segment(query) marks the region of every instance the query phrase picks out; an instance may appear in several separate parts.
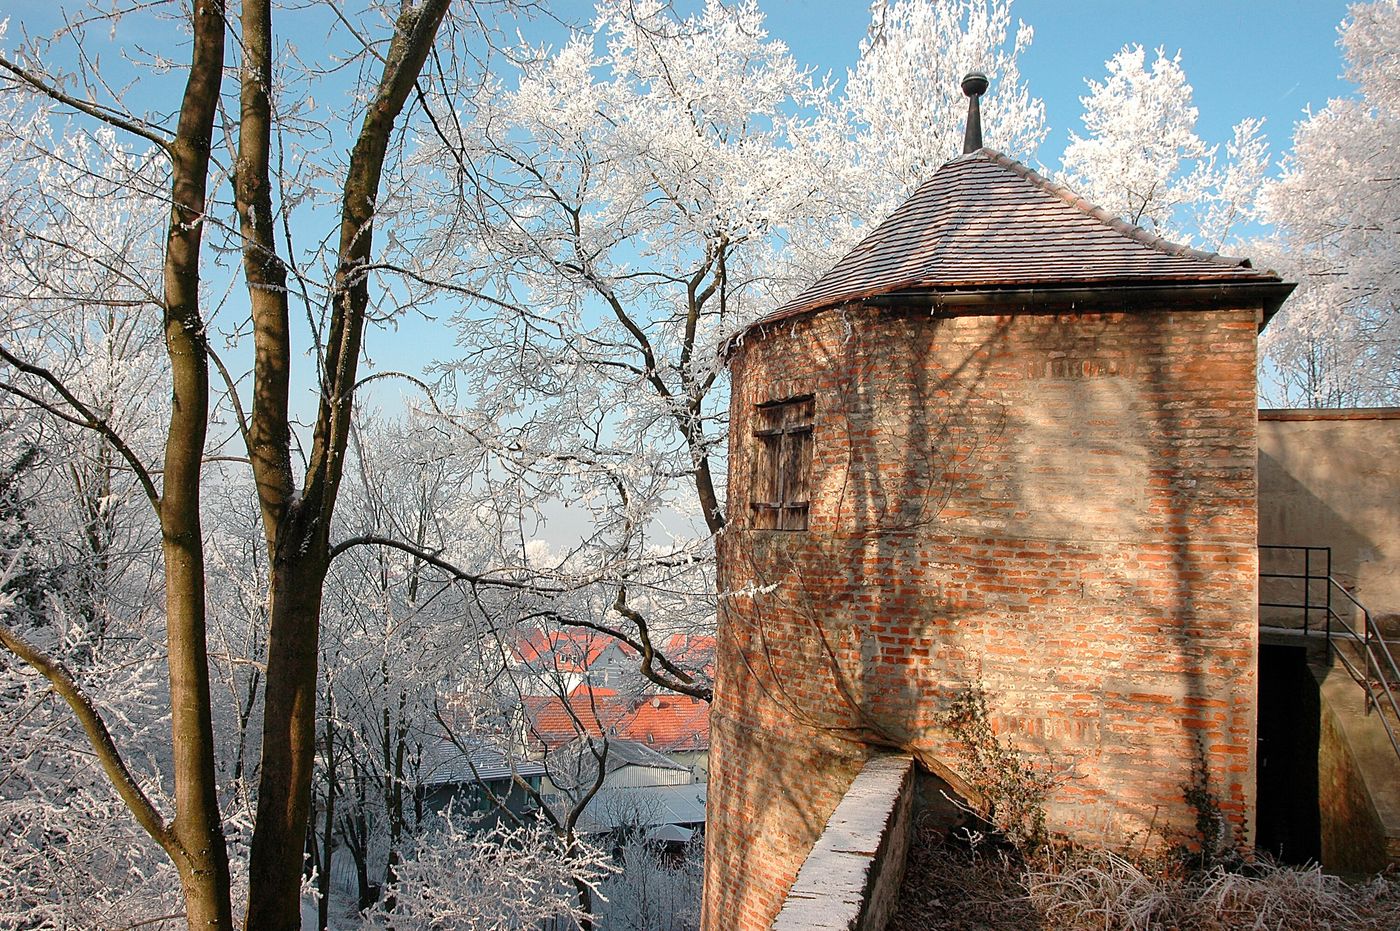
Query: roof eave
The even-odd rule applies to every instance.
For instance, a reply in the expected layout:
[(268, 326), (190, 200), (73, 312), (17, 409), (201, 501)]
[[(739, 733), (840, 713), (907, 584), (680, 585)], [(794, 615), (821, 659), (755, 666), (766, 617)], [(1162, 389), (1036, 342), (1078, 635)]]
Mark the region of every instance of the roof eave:
[(1265, 327), (1297, 285), (1275, 279), (1196, 282), (1177, 281), (1097, 284), (1071, 283), (1000, 287), (974, 286), (912, 288), (854, 298), (845, 298), (780, 311), (760, 319), (725, 340), (721, 348), (721, 361), (726, 364), (733, 351), (748, 333), (775, 324), (815, 314), (835, 307), (859, 305), (890, 308), (925, 310), (936, 316), (990, 315), (1014, 310), (1023, 314), (1091, 312), (1111, 307), (1118, 310), (1172, 309), (1205, 310), (1256, 305), (1260, 307), (1259, 331)]
[(908, 307), (928, 310), (933, 314), (955, 316), (986, 313), (1015, 309), (1022, 313), (1063, 313), (1067, 308), (1078, 311), (1098, 310), (1108, 306), (1128, 310), (1155, 309), (1208, 310), (1257, 304), (1262, 310), (1260, 329), (1272, 318), (1297, 285), (1273, 279), (1267, 280), (1188, 282), (1171, 281), (1090, 285), (1074, 283), (994, 288), (946, 288), (912, 289), (868, 297), (858, 303), (880, 307)]

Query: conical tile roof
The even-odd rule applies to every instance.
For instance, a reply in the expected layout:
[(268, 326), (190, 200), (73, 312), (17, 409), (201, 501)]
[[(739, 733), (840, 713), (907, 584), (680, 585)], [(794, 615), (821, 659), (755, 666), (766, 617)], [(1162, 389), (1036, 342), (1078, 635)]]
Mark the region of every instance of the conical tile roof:
[(1173, 244), (1111, 215), (1005, 155), (984, 148), (949, 161), (827, 273), (767, 319), (785, 317), (838, 304), (907, 291), (943, 291), (1066, 286), (1261, 283), (1279, 283), (1276, 273), (1253, 269), (1247, 259), (1229, 258)]

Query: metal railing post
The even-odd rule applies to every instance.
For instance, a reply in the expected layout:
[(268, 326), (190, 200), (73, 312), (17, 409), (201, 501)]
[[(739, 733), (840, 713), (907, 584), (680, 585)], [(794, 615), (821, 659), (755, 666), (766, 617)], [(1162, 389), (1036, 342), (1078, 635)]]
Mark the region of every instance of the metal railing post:
[(1304, 616), (1304, 633), (1306, 637), (1310, 632), (1311, 594), (1312, 575), (1311, 570), (1311, 548), (1304, 548), (1304, 555)]
[(1371, 683), (1373, 668), (1375, 673), (1378, 687), (1381, 672), (1381, 668), (1373, 652), (1373, 627), (1369, 611), (1363, 608), (1362, 612), (1364, 628), (1364, 648), (1366, 660), (1366, 683), (1365, 687), (1366, 697), (1365, 713), (1370, 714), (1375, 707), (1376, 699)]
[(1327, 580), (1325, 584), (1326, 624), (1326, 633), (1329, 649), (1334, 648), (1332, 644), (1332, 626), (1331, 622), (1333, 614), (1332, 601), (1332, 555), (1331, 550), (1329, 546), (1326, 550), (1326, 558)]
[[(1332, 575), (1333, 563), (1331, 548), (1260, 544), (1259, 587), (1260, 624), (1265, 624), (1264, 608), (1295, 610), (1303, 612), (1305, 638), (1311, 635), (1311, 615), (1314, 610), (1323, 610), (1327, 656), (1340, 664), (1364, 692), (1364, 714), (1376, 712), (1394, 751), (1400, 756), (1400, 668), (1396, 659), (1400, 649), (1388, 642), (1365, 606)], [(1304, 596), (1301, 603), (1286, 599), (1272, 602), (1264, 590), (1264, 580), (1304, 582)], [(1266, 571), (1263, 561), (1263, 551), (1278, 554), (1303, 552), (1303, 573), (1297, 573), (1290, 557), (1281, 571)], [(1312, 554), (1314, 550), (1321, 552), (1325, 570), (1320, 576), (1312, 571)], [(1312, 599), (1312, 584), (1316, 580), (1324, 586), (1324, 596), (1316, 605)], [(1337, 610), (1342, 606), (1350, 612), (1345, 618)], [(1341, 596), (1334, 599), (1334, 589)]]

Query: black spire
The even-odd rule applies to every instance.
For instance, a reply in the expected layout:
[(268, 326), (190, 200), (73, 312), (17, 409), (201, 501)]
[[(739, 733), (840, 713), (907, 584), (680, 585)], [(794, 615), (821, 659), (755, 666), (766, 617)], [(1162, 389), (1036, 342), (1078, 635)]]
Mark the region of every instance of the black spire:
[(979, 97), (988, 89), (988, 80), (985, 74), (979, 71), (973, 71), (964, 76), (961, 82), (961, 88), (969, 100), (968, 114), (966, 123), (963, 152), (966, 155), (983, 147)]

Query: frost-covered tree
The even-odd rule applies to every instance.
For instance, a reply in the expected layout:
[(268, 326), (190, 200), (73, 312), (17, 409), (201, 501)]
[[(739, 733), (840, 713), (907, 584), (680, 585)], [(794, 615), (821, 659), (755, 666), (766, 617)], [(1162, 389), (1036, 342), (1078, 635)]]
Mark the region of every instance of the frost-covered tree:
[(1295, 406), (1394, 405), (1400, 397), (1400, 5), (1394, 0), (1352, 5), (1340, 31), (1348, 78), (1357, 85), (1357, 96), (1333, 100), (1295, 126), (1292, 151), (1285, 160), (1282, 178), (1266, 190), (1267, 219), (1277, 225), (1279, 262), (1297, 277), (1301, 286), (1264, 334), (1263, 349), (1278, 381), (1276, 402)]
[[(69, 682), (86, 695), (128, 752), (134, 780), (152, 797), (164, 795), (161, 777), (169, 762), (159, 610), (157, 528), (138, 478), (110, 444), (25, 395), (0, 389), (0, 552), (0, 601), (6, 602), (0, 626), (47, 656), (62, 657)], [(158, 331), (149, 312), (159, 264), (163, 206), (156, 196), (165, 176), (156, 160), (138, 154), (108, 131), (62, 135), (45, 107), (29, 108), (11, 94), (0, 105), (0, 158), (9, 166), (0, 188), (0, 350), (48, 360), (51, 371), (80, 394), (92, 414), (119, 431), (143, 455), (155, 447), (169, 383), (160, 377)], [(144, 838), (99, 766), (59, 687), (6, 651), (0, 659), (0, 816), (0, 927), (59, 927), (83, 914), (89, 928), (160, 916), (178, 910), (174, 870)], [(112, 210), (111, 193), (124, 188), (121, 210)]]
[(1043, 103), (1032, 96), (1019, 71), (1019, 58), (1033, 41), (1033, 28), (1017, 20), (1013, 29), (1011, 0), (962, 0), (936, 3), (925, 0), (883, 0), (872, 5), (872, 23), (856, 66), (848, 73), (836, 118), (822, 127), (839, 132), (843, 182), (859, 206), (855, 216), (865, 224), (878, 222), (949, 159), (961, 154), (967, 103), (959, 83), (968, 71), (983, 71), (992, 83), (983, 108), (986, 145), (1021, 160), (1031, 160), (1046, 134)]
[(1189, 217), (1188, 238), (1201, 248), (1218, 252), (1237, 250), (1250, 240), (1253, 226), (1263, 220), (1261, 198), (1271, 164), (1271, 158), (1261, 119), (1249, 117), (1233, 126), (1231, 140), (1226, 143), (1224, 166), (1215, 161), (1206, 172), (1211, 185), (1199, 200), (1188, 208)]
[(678, 855), (673, 855), (661, 844), (646, 839), (644, 833), (634, 832), (626, 836), (619, 848), (621, 869), (605, 881), (601, 892), (606, 902), (602, 907), (604, 928), (626, 931), (697, 931), (700, 925), (700, 908), (703, 873), (703, 838), (697, 836), (685, 845)]
[(1169, 58), (1160, 47), (1149, 66), (1143, 46), (1125, 46), (1106, 63), (1108, 75), (1104, 81), (1088, 80), (1090, 93), (1083, 98), (1085, 137), (1073, 132), (1061, 160), (1067, 183), (1092, 202), (1134, 224), (1169, 238), (1193, 242), (1206, 249), (1220, 250), (1256, 218), (1257, 198), (1270, 160), (1258, 119), (1247, 119), (1235, 125), (1223, 167), (1217, 164), (1218, 147), (1207, 145), (1194, 131), (1198, 114), (1179, 54)]
[[(173, 871), (147, 843), (107, 781), (93, 763), (77, 722), (41, 676), (6, 653), (0, 658), (0, 767), (0, 928), (64, 927), (81, 913), (92, 928), (161, 917), (178, 908)], [(107, 710), (109, 725), (134, 754), (162, 759), (165, 716), (159, 711), (162, 674), (158, 645), (140, 605), (124, 602), (133, 591), (121, 569), (140, 561), (139, 552), (114, 559), (109, 586), (73, 582), (99, 582), (66, 560), (84, 551), (68, 548), (87, 540), (86, 528), (72, 524), (66, 503), (72, 492), (43, 437), (6, 416), (0, 450), (0, 622), (49, 653), (68, 655), (73, 678)], [(142, 767), (148, 791), (160, 791), (149, 768)]]
[[(860, 66), (840, 98), (767, 35), (756, 3), (711, 1), (689, 16), (652, 0), (603, 2), (592, 25), (556, 51), (523, 48), (500, 80), (476, 85), (472, 42), (490, 5), (464, 4), (453, 18), (445, 1), (278, 7), (277, 16), (330, 37), (325, 62), (276, 38), (268, 1), (206, 2), (187, 9), (188, 64), (131, 44), (124, 55), (95, 55), (96, 44), (170, 26), (144, 6), (88, 10), (50, 43), (29, 42), (5, 57), (0, 119), (15, 151), (0, 208), (7, 268), (0, 417), (58, 442), (51, 462), (82, 462), (64, 520), (80, 553), (135, 555), (129, 572), (114, 560), (92, 576), (106, 613), (47, 612), (45, 625), (5, 627), (5, 645), (47, 679), (8, 665), (31, 695), (52, 688), (73, 710), (63, 750), (114, 813), (118, 797), (165, 856), (110, 861), (150, 878), (145, 908), (179, 910), (176, 874), (190, 925), (228, 928), (246, 875), (250, 926), (295, 927), (313, 775), (320, 764), (327, 807), (353, 779), (327, 766), (360, 764), (365, 798), (386, 829), (364, 848), (415, 850), (403, 816), (415, 737), (450, 651), (394, 651), (397, 635), (440, 629), (451, 610), (494, 636), (513, 621), (587, 626), (628, 639), (650, 679), (705, 698), (704, 672), (665, 657), (659, 635), (713, 620), (712, 534), (723, 528), (724, 387), (715, 349), (723, 336), (790, 295), (908, 186), (956, 151), (963, 116), (942, 91), (914, 118), (895, 115), (911, 81), (954, 88), (962, 71), (982, 66), (998, 81), (986, 108), (1000, 147), (1023, 155), (1039, 136), (1038, 106), (1021, 92), (1006, 3), (901, 3), (881, 8)], [(433, 422), (453, 461), (426, 523), (420, 501), (394, 498), (438, 466), (399, 443), (411, 479), (377, 468), (352, 495), (354, 515), (337, 508), (352, 462), (351, 422), (367, 330), (436, 299), (462, 306), (463, 363), (451, 367), (462, 402)], [(145, 685), (103, 673), (77, 631), (102, 630), (105, 616), (119, 617)], [(299, 357), (312, 360), (310, 425), (299, 425), (292, 368)], [(50, 872), (64, 861), (41, 831), (23, 834)], [(83, 166), (78, 145), (112, 151), (112, 164)], [(46, 714), (15, 711), (48, 729), (62, 710), (46, 692)], [(135, 696), (137, 707), (106, 701), (106, 684)], [(541, 518), (572, 528), (541, 541)], [(142, 352), (108, 353), (135, 333)], [(57, 483), (41, 496), (60, 514)]]
[(556, 502), (555, 520), (577, 528), (576, 545), (560, 544), (555, 561), (534, 560), (552, 589), (590, 590), (582, 609), (556, 613), (606, 628), (633, 643), (656, 678), (691, 694), (707, 695), (709, 686), (657, 656), (654, 620), (671, 629), (706, 622), (710, 614), (707, 536), (725, 525), (716, 456), (725, 434), (716, 351), (721, 334), (771, 304), (774, 230), (825, 206), (820, 153), (790, 147), (802, 111), (820, 105), (823, 91), (777, 41), (767, 38), (757, 4), (710, 2), (690, 16), (659, 3), (612, 0), (599, 5), (593, 25), (552, 53), (526, 48), (517, 73), (486, 89), (420, 156), (421, 178), (405, 198), (425, 230), (403, 257), (407, 275), (462, 291), (470, 301), (458, 317), (464, 363), (453, 370), (464, 410), (457, 424), (489, 449), (502, 524), (531, 534), (542, 508)]
[[(186, 921), (191, 928), (233, 928), (232, 882), (217, 773), (211, 692), (206, 556), (201, 499), (210, 437), (211, 366), (225, 372), (210, 337), (205, 236), (212, 229), (242, 257), (253, 359), (247, 416), (232, 377), (226, 386), (258, 500), (267, 559), (268, 630), (257, 807), (249, 844), (248, 926), (275, 930), (299, 927), (302, 864), (313, 762), (320, 600), (331, 557), (331, 527), (345, 461), (364, 332), (372, 314), (369, 278), (380, 196), (400, 120), (447, 12), (448, 0), (434, 0), (332, 14), (353, 43), (347, 59), (363, 67), (356, 105), (342, 131), (350, 150), (339, 164), (314, 173), (318, 183), (334, 175), (324, 277), (317, 283), (290, 248), (289, 210), (314, 193), (274, 172), (290, 136), (311, 142), (295, 148), (296, 162), (330, 133), (287, 93), (285, 74), (275, 74), (271, 2), (244, 0), (233, 17), (220, 0), (206, 0), (176, 14), (190, 31), (188, 66), (164, 82), (171, 63), (138, 41), (129, 59), (151, 64), (149, 100), (170, 92), (165, 113), (138, 111), (122, 77), (101, 71), (89, 45), (107, 25), (124, 39), (140, 10), (93, 8), (61, 29), (53, 42), (29, 42), (0, 58), (7, 100), (26, 93), (27, 105), (9, 111), (10, 129), (34, 175), (43, 179), (64, 164), (63, 148), (39, 146), (19, 128), (46, 106), (74, 114), (75, 125), (105, 126), (149, 150), (153, 175), (88, 176), (26, 214), (27, 196), (5, 198), (3, 211), (19, 272), (60, 295), (68, 285), (67, 269), (113, 271), (102, 259), (66, 241), (60, 214), (78, 204), (84, 185), (100, 189), (86, 204), (96, 215), (120, 218), (143, 198), (159, 201), (164, 218), (159, 249), (122, 280), (157, 323), (167, 350), (156, 382), (169, 390), (168, 421), (150, 448), (107, 412), (67, 354), (65, 321), (10, 301), (0, 344), (0, 385), (6, 396), (46, 423), (89, 431), (137, 486), (159, 532), (164, 638), (170, 736), (155, 772), (167, 775), (174, 804), (167, 806), (122, 742), (121, 716), (88, 693), (65, 642), (45, 643), (15, 627), (0, 624), (0, 644), (44, 678), (82, 725), (95, 760), (140, 827), (165, 853), (179, 877)], [(296, 443), (290, 390), (293, 344), (289, 280), (303, 299), (315, 341), (317, 409), (308, 445)], [(99, 289), (64, 294), (72, 308), (102, 307), (110, 297)], [(229, 142), (232, 189), (221, 204), (220, 141)], [(224, 100), (225, 64), (237, 64), (237, 101)], [(35, 262), (29, 256), (50, 249), (57, 253)], [(238, 117), (218, 127), (220, 114)]]
[(588, 843), (565, 848), (551, 831), (542, 827), (494, 827), (486, 831), (449, 814), (438, 829), (422, 837), (415, 853), (405, 860), (387, 897), (395, 903), (392, 911), (378, 907), (364, 914), (363, 931), (436, 931), (445, 927), (462, 931), (490, 931), (501, 928), (557, 927), (556, 922), (567, 921), (572, 926), (590, 927), (588, 916), (580, 908), (574, 887), (580, 883), (594, 889), (612, 869), (606, 852)]
[(575, 593), (573, 606), (553, 609), (561, 621), (597, 627), (632, 643), (653, 680), (703, 698), (710, 687), (687, 670), (668, 668), (657, 633), (713, 623), (710, 536), (725, 526), (721, 477), (727, 398), (717, 350), (722, 337), (780, 303), (841, 255), (862, 229), (960, 148), (964, 107), (957, 80), (974, 65), (990, 70), (998, 84), (987, 110), (1003, 147), (1025, 155), (1042, 134), (1039, 104), (1026, 96), (1014, 64), (1030, 30), (1009, 39), (1008, 4), (905, 2), (879, 7), (876, 25), (843, 95), (798, 65), (782, 42), (768, 36), (757, 3), (711, 0), (689, 15), (653, 0), (609, 0), (598, 5), (594, 22), (555, 51), (521, 48), (518, 67), (472, 99), (451, 101), (458, 115), (424, 144), (414, 185), (403, 190), (403, 209), (417, 218), (421, 236), (404, 238), (399, 273), (461, 294), (461, 365), (450, 367), (460, 399), (455, 425), (489, 452), (494, 507), (529, 540), (544, 517), (570, 537), (525, 566), (550, 588)]
[[(1061, 160), (1071, 185), (1100, 206), (1134, 224), (1160, 231), (1170, 230), (1176, 208), (1199, 198), (1206, 187), (1201, 165), (1210, 156), (1210, 149), (1195, 133), (1198, 111), (1192, 104), (1192, 91), (1180, 63), (1181, 54), (1169, 58), (1160, 47), (1149, 67), (1142, 45), (1124, 47), (1107, 62), (1108, 79), (1087, 81), (1091, 93), (1081, 99), (1086, 138), (1073, 133)], [(1183, 162), (1194, 168), (1182, 175)]]
[(470, 451), (460, 457), (436, 419), (411, 413), (396, 422), (362, 415), (355, 424), (341, 528), (344, 548), (328, 578), (323, 618), (321, 679), (317, 732), (320, 746), (315, 792), (318, 843), (314, 849), (325, 913), (334, 859), (347, 856), (353, 861), (360, 909), (375, 902), (374, 889), (394, 885), (397, 866), (424, 818), (422, 784), (425, 747), (440, 742), (435, 715), (441, 694), (457, 682), (470, 679), (474, 688), (489, 692), (477, 655), (493, 650), (488, 623), (457, 579), (411, 553), (388, 546), (369, 547), (346, 543), (375, 533), (419, 552), (449, 556), (458, 568), (478, 565), (482, 555), (499, 553), (499, 546), (476, 538), (469, 515), (477, 503), (469, 477)]

